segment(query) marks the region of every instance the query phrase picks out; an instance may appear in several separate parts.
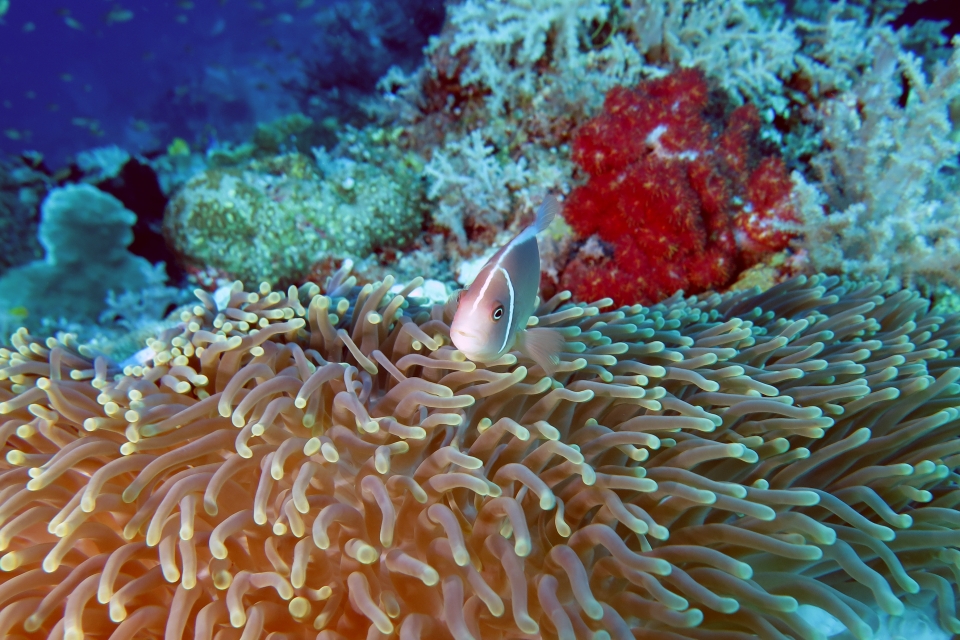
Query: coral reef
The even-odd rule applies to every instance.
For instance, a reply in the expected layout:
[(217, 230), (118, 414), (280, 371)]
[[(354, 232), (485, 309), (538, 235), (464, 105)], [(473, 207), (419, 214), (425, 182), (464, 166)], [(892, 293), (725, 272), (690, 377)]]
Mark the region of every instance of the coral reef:
[(100, 147), (82, 151), (77, 154), (76, 159), (77, 167), (83, 175), (83, 180), (94, 184), (117, 177), (131, 158), (130, 154), (125, 150), (115, 145)]
[(93, 321), (104, 309), (108, 292), (137, 291), (147, 283), (146, 274), (152, 271), (150, 262), (127, 251), (133, 239), (132, 227), (137, 217), (114, 197), (86, 184), (68, 186), (52, 190), (42, 204), (38, 236), (46, 258), (7, 271), (0, 280), (0, 316), (12, 314), (16, 321), (36, 328), (43, 319), (59, 320), (63, 315), (72, 321)]
[(341, 270), (322, 293), (316, 285), (249, 292), (236, 285), (221, 306), (202, 290), (177, 327), (153, 340), (144, 362), (119, 371), (66, 336), (37, 343), (23, 330), (14, 335), (14, 350), (0, 350), (0, 438), (5, 452), (0, 485), (0, 567), (8, 576), (0, 588), (0, 634), (9, 637), (203, 637), (376, 638), (398, 632), (400, 637), (573, 638), (605, 633), (613, 638), (820, 637), (801, 608), (866, 640), (886, 615), (902, 615), (905, 601), (936, 602), (942, 627), (960, 633), (954, 605), (960, 561), (957, 520), (960, 411), (960, 321), (929, 314), (927, 300), (890, 282), (860, 284), (824, 276), (796, 278), (768, 290), (670, 299), (654, 306), (608, 309), (611, 300), (572, 304), (563, 293), (540, 305), (538, 324), (560, 328), (568, 343), (556, 382), (510, 353), (486, 368), (464, 360), (446, 335), (453, 305), (421, 306), (405, 297), (421, 280), (390, 296), (393, 278), (360, 288)]
[(315, 126), (313, 120), (303, 114), (295, 113), (267, 123), (262, 123), (257, 126), (253, 136), (252, 142), (260, 151), (275, 155), (294, 150), (305, 152), (314, 146), (301, 139)]
[(377, 156), (369, 154), (373, 145), (357, 145), (360, 152), (355, 160), (348, 152), (335, 156), (317, 149), (315, 160), (297, 153), (252, 160), (239, 166), (211, 168), (193, 177), (170, 201), (164, 219), (164, 236), (189, 270), (213, 269), (223, 275), (251, 282), (289, 283), (301, 280), (318, 261), (351, 257), (365, 258), (374, 250), (405, 245), (421, 230), (423, 218), (419, 180), (411, 167), (386, 148)]
[(129, 246), (130, 252), (147, 259), (150, 263), (156, 265), (162, 263), (167, 267), (171, 278), (178, 282), (182, 274), (179, 269), (172, 252), (167, 246), (162, 235), (162, 225), (164, 213), (169, 198), (164, 192), (158, 175), (149, 161), (140, 156), (129, 159), (116, 169), (116, 173), (108, 177), (104, 174), (84, 175), (82, 180), (95, 185), (99, 190), (115, 197), (130, 211), (136, 214), (136, 221), (132, 228), (133, 240)]
[(203, 154), (197, 153), (169, 153), (147, 160), (148, 164), (154, 171), (163, 194), (169, 199), (195, 175), (208, 167), (208, 160)]
[[(639, 48), (646, 53), (655, 52), (659, 59), (680, 68), (698, 68), (717, 81), (737, 104), (752, 103), (760, 110), (780, 114), (787, 113), (791, 100), (785, 86), (798, 69), (798, 62), (802, 62), (801, 40), (792, 21), (783, 21), (771, 12), (763, 12), (763, 3), (746, 2), (742, 0), (727, 1), (685, 2), (681, 0), (640, 0), (628, 10), (629, 24)], [(771, 126), (766, 132), (774, 133)]]
[[(936, 251), (954, 257), (955, 130), (955, 63), (938, 24), (924, 22), (895, 31), (888, 25), (904, 8), (905, 2), (797, 3), (655, 0), (626, 3), (585, 0), (570, 3), (468, 0), (450, 6), (446, 27), (429, 48), (427, 62), (416, 74), (390, 73), (382, 80), (381, 118), (398, 118), (413, 132), (415, 150), (427, 160), (427, 175), (437, 207), (435, 225), (448, 241), (445, 250), (455, 271), (461, 258), (473, 259), (508, 234), (495, 232), (498, 220), (509, 229), (530, 212), (521, 197), (524, 170), (553, 175), (545, 188), (565, 191), (578, 180), (570, 163), (572, 137), (599, 111), (603, 94), (688, 69), (700, 69), (721, 102), (756, 107), (759, 140), (777, 146), (789, 171), (798, 171), (791, 186), (773, 161), (765, 167), (776, 179), (765, 183), (781, 205), (804, 209), (804, 222), (788, 234), (801, 236), (789, 270), (823, 270), (855, 276), (894, 276), (929, 289), (954, 277), (953, 259), (937, 264)], [(735, 227), (748, 265), (781, 247), (788, 233), (757, 218), (741, 217)], [(563, 268), (564, 247), (558, 249), (561, 264), (549, 265), (544, 274), (552, 287)], [(615, 249), (593, 242), (585, 247), (594, 256), (610, 255)], [(922, 186), (901, 189), (889, 199), (880, 192), (906, 182)], [(500, 182), (472, 178), (471, 167), (481, 176), (500, 176)]]
[(27, 161), (0, 161), (0, 274), (11, 268), (42, 257), (42, 249), (36, 237), (39, 220), (38, 212), (40, 203), (52, 186), (52, 179), (42, 170), (42, 159), (38, 159), (37, 166)]
[[(94, 349), (121, 359), (143, 347), (143, 341), (165, 326), (162, 319), (170, 309), (185, 301), (184, 291), (168, 284), (171, 279), (176, 283), (180, 276), (175, 265), (169, 275), (166, 268), (171, 258), (159, 230), (166, 200), (153, 170), (142, 157), (132, 158), (116, 146), (79, 153), (76, 163), (51, 176), (39, 157), (24, 157), (20, 163), (6, 163), (0, 173), (0, 229), (8, 247), (3, 256), (14, 269), (0, 283), (0, 341), (7, 345), (10, 332), (24, 323), (43, 336), (69, 330)], [(49, 192), (57, 194), (41, 228), (46, 240), (37, 239), (42, 199)], [(77, 180), (84, 188), (54, 189), (60, 180)], [(91, 251), (81, 262), (72, 254), (84, 250)], [(68, 302), (56, 302), (44, 298), (47, 294)], [(86, 263), (107, 262), (91, 269)], [(102, 213), (104, 229), (96, 229)], [(49, 268), (49, 260), (57, 260), (57, 267)], [(48, 248), (47, 262), (43, 262), (44, 247)], [(49, 251), (50, 243), (61, 247)]]
[(952, 57), (945, 63), (936, 65), (929, 78), (922, 68), (922, 59), (901, 49), (896, 35), (888, 29), (877, 33), (866, 48), (871, 62), (863, 76), (846, 91), (820, 105), (820, 116), (825, 149), (810, 161), (819, 180), (807, 182), (797, 175), (798, 191), (803, 197), (803, 240), (799, 246), (807, 252), (812, 268), (861, 276), (894, 277), (929, 290), (939, 284), (960, 285), (960, 202), (957, 198), (960, 144), (956, 134), (956, 114), (950, 111), (960, 98), (960, 40), (954, 40)]
[[(753, 102), (764, 115), (763, 134), (776, 140), (781, 136), (773, 122), (775, 116), (786, 117), (828, 85), (819, 79), (829, 71), (820, 61), (828, 44), (806, 43), (795, 22), (743, 0), (709, 0), (694, 3), (681, 0), (642, 0), (628, 4), (598, 0), (581, 0), (560, 4), (546, 0), (493, 2), (482, 0), (469, 0), (449, 7), (447, 28), (429, 49), (430, 61), (421, 79), (429, 108), (431, 93), (439, 93), (433, 108), (446, 104), (468, 111), (467, 103), (483, 98), (488, 119), (529, 120), (523, 127), (542, 134), (550, 130), (561, 137), (591, 116), (601, 105), (602, 97), (615, 86), (633, 86), (644, 78), (658, 78), (678, 68), (701, 68), (739, 103)], [(791, 85), (799, 69), (809, 76), (810, 94)], [(855, 68), (838, 64), (829, 70), (836, 78), (854, 75)]]
[(497, 135), (488, 130), (476, 129), (462, 139), (448, 141), (443, 148), (434, 150), (423, 171), (429, 183), (427, 198), (438, 202), (433, 217), (434, 224), (451, 232), (464, 253), (470, 249), (470, 240), (479, 240), (485, 250), (499, 231), (517, 221), (515, 213), (532, 211), (546, 193), (553, 189), (562, 189), (563, 178), (571, 173), (570, 165), (531, 145), (516, 149), (517, 159), (511, 158), (509, 144), (496, 145)]
[(709, 114), (723, 109), (712, 100), (704, 76), (697, 70), (680, 70), (660, 79), (642, 82), (635, 90), (617, 88), (608, 93), (603, 112), (580, 128), (573, 143), (573, 159), (589, 176), (589, 182), (573, 190), (566, 203), (563, 216), (583, 240), (596, 236), (600, 242), (587, 243), (564, 269), (559, 283), (580, 299), (596, 299), (602, 292), (622, 303), (648, 303), (663, 299), (680, 290), (696, 293), (730, 284), (737, 272), (786, 247), (790, 237), (780, 229), (784, 222), (795, 221), (789, 176), (779, 156), (762, 157), (757, 141), (760, 120), (751, 104), (736, 108), (723, 122), (711, 121)]

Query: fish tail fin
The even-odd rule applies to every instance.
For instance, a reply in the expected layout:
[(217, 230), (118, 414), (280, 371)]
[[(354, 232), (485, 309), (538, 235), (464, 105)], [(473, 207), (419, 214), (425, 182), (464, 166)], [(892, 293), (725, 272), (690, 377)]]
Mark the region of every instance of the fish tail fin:
[(561, 211), (561, 207), (556, 198), (552, 195), (547, 195), (544, 199), (537, 211), (536, 228), (538, 233), (544, 231)]
[(524, 355), (528, 357), (541, 367), (548, 376), (553, 377), (557, 371), (560, 363), (560, 355), (565, 346), (566, 341), (562, 333), (558, 329), (533, 327), (519, 332), (517, 343), (518, 350)]

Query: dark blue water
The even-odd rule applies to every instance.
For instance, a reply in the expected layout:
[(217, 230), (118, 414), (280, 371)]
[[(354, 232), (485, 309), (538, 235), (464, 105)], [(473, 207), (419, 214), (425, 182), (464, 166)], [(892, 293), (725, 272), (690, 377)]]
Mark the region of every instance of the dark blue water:
[[(177, 136), (202, 149), (215, 142), (245, 140), (255, 124), (297, 111), (321, 118), (330, 115), (347, 120), (355, 116), (356, 99), (372, 90), (376, 81), (392, 63), (411, 69), (417, 65), (428, 36), (439, 31), (444, 15), (443, 0), (125, 0), (9, 0), (9, 8), (0, 21), (0, 157), (35, 149), (45, 156), (48, 166), (57, 167), (78, 151), (114, 143), (134, 153), (161, 150)], [(954, 21), (945, 33), (955, 34), (960, 4), (957, 0), (930, 0), (908, 6), (897, 24), (909, 24), (921, 18)], [(791, 10), (804, 3), (790, 0)]]
[(439, 30), (443, 14), (442, 3), (404, 0), (364, 3), (327, 0), (12, 0), (0, 26), (0, 157), (28, 149), (40, 151), (54, 167), (79, 150), (115, 143), (133, 153), (163, 149), (177, 136), (195, 146), (246, 138), (254, 125), (294, 111), (350, 118), (342, 90), (335, 101), (324, 99), (331, 87), (345, 86), (346, 95), (369, 90), (392, 63), (415, 67), (428, 34)]

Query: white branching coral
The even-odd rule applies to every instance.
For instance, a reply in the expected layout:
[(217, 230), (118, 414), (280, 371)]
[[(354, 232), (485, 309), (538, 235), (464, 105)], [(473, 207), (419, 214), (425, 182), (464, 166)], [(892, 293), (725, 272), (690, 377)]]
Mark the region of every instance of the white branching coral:
[(465, 137), (449, 141), (441, 150), (436, 150), (424, 170), (429, 185), (426, 197), (439, 203), (434, 216), (435, 223), (450, 230), (462, 245), (467, 245), (466, 225), (476, 228), (502, 229), (517, 210), (531, 210), (545, 191), (556, 189), (566, 190), (564, 179), (571, 171), (564, 166), (570, 162), (559, 158), (557, 154), (529, 145), (522, 150), (531, 154), (532, 162), (524, 155), (514, 159), (503, 153), (498, 153), (493, 139), (504, 137), (490, 128), (473, 130)]
[[(821, 107), (822, 133), (826, 149), (811, 162), (819, 173), (821, 194), (808, 184), (799, 191), (816, 205), (805, 207), (804, 243), (814, 268), (879, 277), (891, 276), (923, 286), (943, 282), (960, 283), (960, 200), (956, 195), (959, 145), (953, 132), (949, 105), (960, 97), (960, 53), (955, 51), (947, 63), (937, 66), (929, 79), (923, 72), (920, 58), (900, 49), (896, 34), (883, 28), (868, 46), (872, 61), (866, 73), (851, 88)], [(825, 216), (819, 203), (828, 208)]]
[(442, 150), (436, 150), (424, 170), (430, 184), (427, 195), (430, 200), (440, 199), (439, 211), (435, 216), (435, 221), (451, 230), (462, 244), (466, 243), (465, 221), (499, 227), (512, 207), (511, 192), (527, 185), (530, 180), (526, 159), (501, 161), (495, 154), (495, 148), (486, 141), (482, 131), (476, 129), (463, 139), (448, 142)]
[(565, 93), (572, 94), (575, 85), (580, 85), (576, 93), (591, 103), (598, 104), (606, 90), (613, 86), (636, 82), (644, 65), (642, 56), (619, 35), (614, 35), (605, 51), (584, 50), (584, 40), (596, 26), (613, 20), (613, 8), (605, 3), (587, 0), (558, 3), (551, 0), (509, 0), (497, 2), (470, 0), (458, 6), (451, 6), (449, 19), (456, 29), (449, 51), (454, 55), (469, 49), (470, 61), (461, 79), (464, 84), (479, 85), (489, 93), (488, 101), (494, 114), (518, 107), (518, 101), (533, 98), (556, 82)]
[(783, 82), (797, 67), (796, 59), (801, 43), (791, 23), (764, 17), (759, 10), (740, 0), (695, 2), (687, 0), (643, 0), (632, 4), (629, 14), (631, 28), (645, 53), (657, 49), (664, 60), (683, 67), (699, 67), (721, 84), (735, 101), (753, 103), (762, 109), (769, 106), (779, 113), (786, 106), (786, 99), (782, 97)]
[(488, 101), (493, 113), (509, 112), (529, 101), (561, 99), (566, 107), (589, 112), (597, 107), (608, 89), (618, 85), (631, 85), (643, 78), (664, 75), (671, 66), (700, 67), (717, 80), (737, 100), (754, 102), (762, 107), (784, 108), (782, 81), (795, 70), (800, 43), (792, 25), (767, 17), (741, 0), (693, 2), (686, 0), (643, 0), (629, 4), (592, 0), (558, 3), (551, 0), (471, 0), (450, 8), (450, 20), (456, 29), (450, 48), (451, 55), (469, 49), (469, 61), (460, 81), (467, 85), (478, 85), (488, 92)]
[(814, 95), (824, 95), (833, 91), (848, 91), (859, 76), (858, 72), (869, 66), (872, 58), (870, 49), (863, 44), (869, 42), (881, 32), (883, 26), (875, 22), (867, 22), (862, 14), (852, 13), (846, 3), (836, 3), (827, 8), (826, 15), (813, 19), (797, 18), (794, 23), (803, 42), (803, 54), (796, 57), (797, 66), (812, 84), (811, 91)]

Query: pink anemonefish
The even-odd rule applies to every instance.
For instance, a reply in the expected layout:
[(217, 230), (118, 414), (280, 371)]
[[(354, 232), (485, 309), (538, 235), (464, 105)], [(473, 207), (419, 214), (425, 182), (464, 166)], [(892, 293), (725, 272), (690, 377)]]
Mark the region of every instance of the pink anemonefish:
[(540, 256), (536, 234), (546, 228), (560, 210), (560, 205), (553, 196), (547, 196), (539, 208), (535, 224), (528, 226), (497, 252), (484, 266), (468, 289), (460, 292), (457, 309), (451, 325), (450, 334), (454, 346), (468, 358), (481, 363), (493, 362), (515, 348), (541, 366), (550, 377), (555, 373), (565, 341), (561, 333), (555, 329), (531, 327), (527, 329), (528, 320), (534, 314), (540, 278)]

